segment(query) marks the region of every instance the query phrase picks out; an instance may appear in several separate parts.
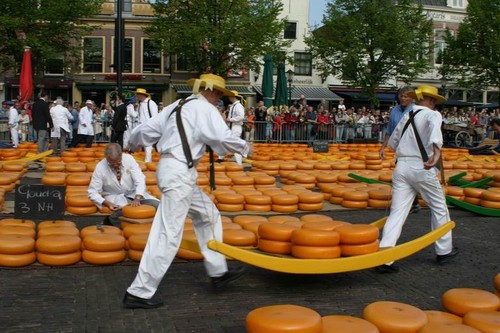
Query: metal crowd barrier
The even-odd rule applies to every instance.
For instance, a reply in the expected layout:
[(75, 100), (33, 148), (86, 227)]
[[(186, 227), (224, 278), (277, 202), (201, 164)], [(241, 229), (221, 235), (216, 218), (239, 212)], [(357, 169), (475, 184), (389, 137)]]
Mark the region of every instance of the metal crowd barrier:
[(301, 123), (287, 123), (279, 124), (268, 121), (255, 121), (253, 127), (246, 122), (244, 124), (242, 138), (249, 142), (299, 143), (311, 143), (317, 140), (332, 143), (346, 143), (353, 142), (358, 139), (369, 140), (375, 142), (382, 142), (386, 132), (386, 124), (355, 124), (351, 126), (347, 125), (325, 124), (317, 123), (313, 124)]

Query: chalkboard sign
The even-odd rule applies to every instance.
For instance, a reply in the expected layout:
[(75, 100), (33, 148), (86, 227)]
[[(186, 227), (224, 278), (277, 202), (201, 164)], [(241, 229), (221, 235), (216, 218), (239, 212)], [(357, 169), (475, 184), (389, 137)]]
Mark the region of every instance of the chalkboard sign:
[(313, 152), (327, 152), (329, 151), (328, 142), (326, 141), (313, 141)]
[(15, 207), (14, 214), (15, 218), (26, 219), (30, 219), (53, 220), (62, 219), (65, 211), (65, 186), (57, 186), (35, 185), (21, 184), (23, 185), (17, 185), (15, 191)]

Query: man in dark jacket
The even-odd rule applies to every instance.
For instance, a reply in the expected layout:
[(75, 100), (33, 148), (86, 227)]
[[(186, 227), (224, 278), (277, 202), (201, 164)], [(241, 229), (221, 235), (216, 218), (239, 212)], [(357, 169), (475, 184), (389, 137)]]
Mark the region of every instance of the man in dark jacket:
[(36, 101), (34, 103), (32, 107), (32, 121), (34, 130), (37, 132), (38, 144), (38, 153), (41, 153), (47, 151), (49, 146), (49, 140), (50, 134), (49, 130), (53, 129), (53, 123), (50, 114), (49, 110), (49, 106), (47, 102), (48, 98), (48, 94), (43, 89), (40, 93), (40, 98)]
[(127, 123), (126, 119), (127, 113), (127, 108), (123, 101), (123, 96), (117, 92), (116, 97), (116, 104), (115, 111), (112, 120), (112, 131), (111, 141), (112, 143), (116, 142), (123, 148), (123, 135), (127, 128)]

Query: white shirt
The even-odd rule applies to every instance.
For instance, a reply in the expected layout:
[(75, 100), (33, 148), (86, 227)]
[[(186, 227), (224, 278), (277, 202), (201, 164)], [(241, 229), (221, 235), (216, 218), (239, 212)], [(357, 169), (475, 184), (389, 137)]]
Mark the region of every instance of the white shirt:
[[(94, 135), (94, 130), (92, 125), (93, 117), (93, 111), (89, 108), (86, 106), (80, 109), (79, 115), (79, 119), (78, 134), (87, 135)], [(82, 126), (85, 125), (87, 126)]]
[(134, 105), (131, 103), (127, 105), (127, 114), (126, 118), (129, 130), (133, 129), (133, 128), (135, 124), (138, 113), (135, 109)]
[[(207, 144), (220, 155), (224, 155), (233, 152), (237, 152), (246, 157), (249, 151), (249, 146), (245, 141), (235, 136), (228, 127), (220, 115), (216, 107), (208, 102), (201, 94), (197, 95), (192, 95), (187, 99), (194, 99), (183, 105), (181, 114), (183, 123), (193, 159), (196, 165), (205, 153)], [(180, 161), (187, 162), (182, 147), (181, 139), (176, 124), (176, 113), (168, 118), (180, 100), (168, 106), (157, 116), (156, 121), (149, 122), (138, 126), (133, 130), (129, 142), (131, 149), (135, 151), (138, 147), (147, 146), (151, 146), (157, 142), (157, 148), (160, 154), (170, 154), (176, 159)]]
[(245, 110), (243, 106), (240, 101), (235, 101), (232, 105), (229, 111), (227, 121), (233, 124), (234, 125), (232, 126), (237, 125), (241, 126), (243, 123)]
[(70, 128), (69, 121), (73, 121), (73, 117), (67, 108), (61, 105), (56, 105), (50, 109), (50, 113), (53, 123), (54, 127), (51, 133), (51, 137), (60, 137), (60, 128), (69, 133), (71, 131)]
[(8, 119), (9, 117), (8, 123), (11, 128), (17, 128), (18, 126), (19, 118), (19, 114), (17, 110), (13, 105), (9, 110), (8, 113)]
[[(416, 127), (425, 149), (429, 158), (433, 155), (433, 147), (434, 143), (438, 148), (441, 148), (443, 144), (443, 138), (441, 130), (442, 118), (441, 114), (426, 107), (415, 105), (413, 107), (413, 111), (422, 110), (416, 115), (414, 119)], [(403, 117), (390, 137), (388, 143), (388, 147), (395, 151), (397, 157), (413, 157), (422, 158), (411, 123), (408, 127), (402, 137), (401, 136), (402, 131), (407, 121), (409, 121), (409, 111)]]
[[(139, 104), (139, 123), (144, 123), (151, 118), (156, 116), (157, 114), (158, 116), (158, 107), (156, 103), (149, 98), (147, 98)], [(149, 104), (149, 112), (148, 109), (148, 102)]]
[(106, 159), (101, 160), (96, 166), (91, 179), (88, 189), (88, 197), (97, 207), (102, 208), (103, 201), (107, 200), (122, 207), (128, 204), (127, 197), (133, 199), (137, 194), (141, 195), (146, 199), (153, 199), (155, 198), (146, 191), (146, 184), (144, 175), (135, 159), (130, 154), (122, 154), (121, 175), (121, 182), (118, 181), (115, 171), (111, 169)]

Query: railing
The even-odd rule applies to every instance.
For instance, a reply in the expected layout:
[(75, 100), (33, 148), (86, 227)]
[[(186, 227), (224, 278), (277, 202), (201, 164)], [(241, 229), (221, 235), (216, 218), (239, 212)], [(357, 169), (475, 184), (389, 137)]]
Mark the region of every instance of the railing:
[(318, 123), (314, 124), (300, 123), (287, 123), (279, 124), (269, 121), (255, 121), (252, 127), (249, 123), (244, 123), (242, 137), (249, 142), (264, 142), (287, 143), (307, 143), (311, 144), (314, 140), (326, 141), (330, 143), (344, 143), (353, 142), (357, 140), (365, 140), (373, 142), (382, 142), (386, 132), (386, 124), (355, 124), (351, 126), (347, 125), (323, 124)]

